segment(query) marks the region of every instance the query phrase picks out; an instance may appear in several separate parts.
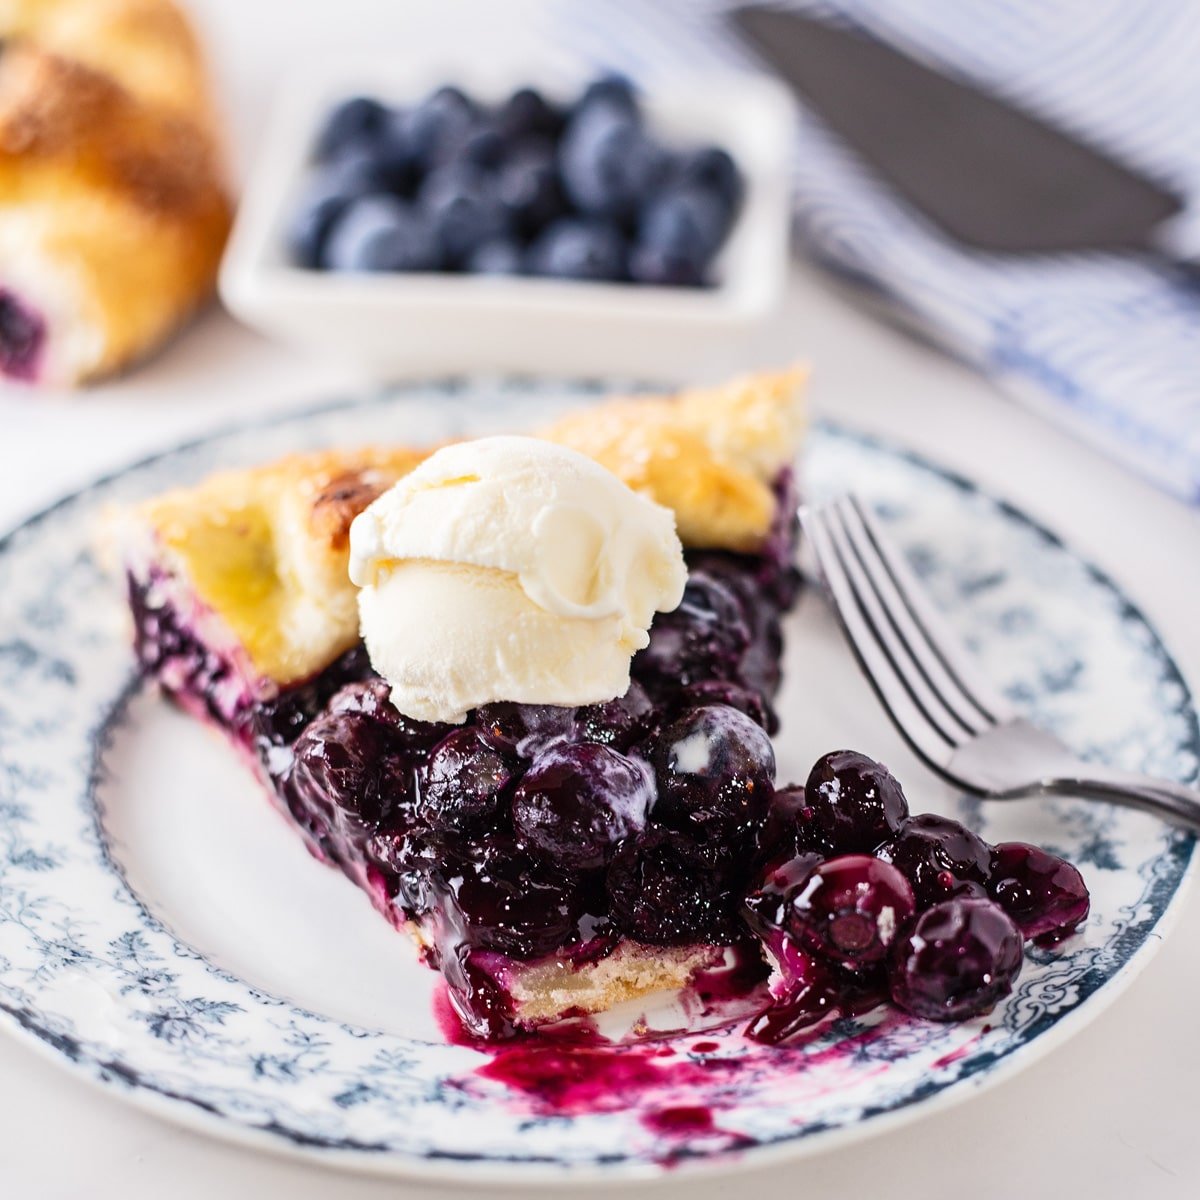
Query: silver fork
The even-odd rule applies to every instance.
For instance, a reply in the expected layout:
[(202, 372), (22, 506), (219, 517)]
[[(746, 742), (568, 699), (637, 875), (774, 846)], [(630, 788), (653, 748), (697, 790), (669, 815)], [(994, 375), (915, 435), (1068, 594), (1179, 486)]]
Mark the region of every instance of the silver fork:
[(1022, 718), (978, 668), (931, 601), (908, 564), (864, 504), (850, 494), (818, 507), (802, 509), (801, 519), (838, 616), (861, 665), (901, 734), (929, 766), (962, 789), (992, 799), (1014, 799), (1049, 793), (1083, 795), (1152, 812), (1194, 832), (1200, 832), (1200, 791), (1167, 780), (1160, 780), (1082, 760), (1061, 741)]

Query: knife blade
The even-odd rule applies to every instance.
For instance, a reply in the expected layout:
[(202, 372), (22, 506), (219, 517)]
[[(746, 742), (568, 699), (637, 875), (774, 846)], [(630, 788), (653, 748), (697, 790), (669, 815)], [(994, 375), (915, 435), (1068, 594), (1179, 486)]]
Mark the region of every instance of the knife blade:
[(1184, 201), (1171, 189), (1118, 162), (1100, 150), (964, 80), (941, 73), (875, 38), (791, 11), (752, 5), (732, 11), (734, 25), (812, 110), (900, 196), (955, 240), (974, 248), (997, 253), (1024, 254), (1085, 250), (1166, 252), (1165, 224), (1183, 209)]

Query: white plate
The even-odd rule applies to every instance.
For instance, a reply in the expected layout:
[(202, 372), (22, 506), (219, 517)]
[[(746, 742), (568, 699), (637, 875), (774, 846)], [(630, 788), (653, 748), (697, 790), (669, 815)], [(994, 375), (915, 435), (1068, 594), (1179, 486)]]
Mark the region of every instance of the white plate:
[[(959, 813), (993, 840), (1015, 837), (1041, 842), (1079, 863), (1093, 892), (1087, 929), (1055, 953), (1029, 950), (1015, 993), (986, 1020), (942, 1027), (892, 1015), (839, 1022), (807, 1048), (754, 1048), (732, 1029), (674, 1040), (663, 1058), (638, 1045), (581, 1065), (520, 1049), (504, 1062), (560, 1079), (563, 1065), (584, 1076), (552, 1105), (477, 1074), (487, 1056), (444, 1042), (433, 1014), (437, 979), (344, 878), (312, 861), (217, 736), (175, 713), (134, 681), (120, 590), (93, 557), (96, 520), (104, 507), (200, 476), (218, 465), (254, 461), (297, 447), (391, 439), (414, 442), (538, 423), (582, 392), (564, 385), (424, 385), (201, 441), (115, 475), (29, 522), (0, 545), (0, 1011), (36, 1045), (124, 1099), (227, 1138), (375, 1172), (481, 1181), (652, 1176), (669, 1165), (726, 1166), (746, 1156), (794, 1155), (867, 1135), (1004, 1076), (1094, 1017), (1157, 947), (1193, 858), (1193, 840), (1141, 814), (1071, 800), (989, 806), (964, 800), (919, 768), (886, 724), (818, 597), (809, 593), (788, 625), (787, 683), (781, 701), (780, 776), (801, 779), (820, 752), (845, 744), (886, 759), (905, 784), (914, 808)], [(992, 674), (1022, 708), (1090, 755), (1179, 780), (1196, 776), (1200, 733), (1191, 695), (1153, 631), (1110, 583), (1023, 516), (923, 462), (840, 430), (814, 430), (807, 457), (807, 487), (816, 496), (851, 484), (869, 497)]]
[(436, 85), (452, 81), (482, 99), (495, 100), (530, 82), (555, 97), (570, 98), (588, 76), (514, 64), (398, 63), (395, 58), (363, 62), (328, 60), (299, 69), (279, 100), (255, 161), (221, 270), (221, 297), (236, 316), (271, 336), (344, 358), (387, 376), (485, 369), (632, 375), (653, 379), (721, 364), (777, 307), (784, 293), (789, 256), (790, 210), (786, 177), (793, 131), (793, 104), (780, 84), (745, 72), (659, 79), (650, 84), (643, 100), (649, 126), (678, 146), (719, 143), (732, 153), (746, 179), (745, 199), (737, 221), (715, 264), (716, 287), (691, 288), (429, 273), (358, 274), (304, 270), (288, 264), (283, 234), (309, 176), (308, 154), (321, 120), (333, 102), (363, 92), (397, 104), (414, 104)]

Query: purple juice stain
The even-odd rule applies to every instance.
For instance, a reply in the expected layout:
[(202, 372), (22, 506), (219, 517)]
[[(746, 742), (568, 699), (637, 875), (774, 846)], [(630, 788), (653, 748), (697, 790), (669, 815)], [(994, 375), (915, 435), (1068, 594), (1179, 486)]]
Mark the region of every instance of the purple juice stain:
[(46, 339), (46, 323), (42, 316), (21, 302), (11, 290), (0, 287), (0, 372), (13, 379), (29, 382), (36, 380)]

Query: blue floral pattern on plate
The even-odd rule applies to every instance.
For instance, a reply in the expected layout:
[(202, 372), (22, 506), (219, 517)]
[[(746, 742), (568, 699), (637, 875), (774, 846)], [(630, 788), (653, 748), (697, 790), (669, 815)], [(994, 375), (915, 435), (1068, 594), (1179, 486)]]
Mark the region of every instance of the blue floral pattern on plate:
[[(876, 1128), (880, 1118), (991, 1079), (1088, 1017), (1152, 950), (1192, 862), (1193, 840), (1140, 814), (1063, 798), (1033, 810), (960, 801), (961, 813), (987, 836), (1037, 839), (1082, 865), (1094, 893), (1087, 929), (1054, 954), (1031, 949), (1016, 991), (984, 1022), (939, 1026), (879, 1013), (837, 1023), (810, 1047), (766, 1051), (745, 1045), (734, 1031), (715, 1035), (718, 1056), (739, 1064), (659, 1093), (653, 1105), (710, 1105), (720, 1113), (722, 1133), (666, 1134), (635, 1101), (618, 1111), (556, 1114), (473, 1073), (484, 1058), (474, 1050), (341, 1023), (249, 985), (174, 937), (129, 888), (105, 841), (103, 810), (108, 747), (137, 688), (124, 631), (122, 589), (97, 561), (97, 526), (105, 509), (200, 476), (218, 466), (257, 461), (293, 449), (360, 441), (418, 442), (533, 425), (600, 386), (456, 381), (408, 387), (198, 441), (113, 475), (29, 521), (0, 544), (0, 1013), (44, 1048), (134, 1101), (220, 1134), (380, 1171), (483, 1179), (558, 1172), (650, 1174), (672, 1161), (716, 1162), (772, 1145), (795, 1153)], [(1200, 761), (1200, 728), (1189, 690), (1150, 626), (1109, 581), (1021, 514), (915, 457), (832, 426), (811, 434), (804, 485), (815, 496), (852, 484), (869, 498), (992, 675), (1031, 716), (1088, 754), (1179, 780), (1195, 779)]]

